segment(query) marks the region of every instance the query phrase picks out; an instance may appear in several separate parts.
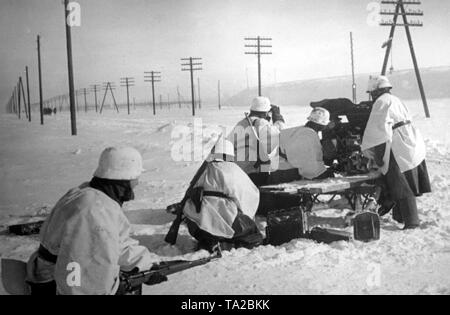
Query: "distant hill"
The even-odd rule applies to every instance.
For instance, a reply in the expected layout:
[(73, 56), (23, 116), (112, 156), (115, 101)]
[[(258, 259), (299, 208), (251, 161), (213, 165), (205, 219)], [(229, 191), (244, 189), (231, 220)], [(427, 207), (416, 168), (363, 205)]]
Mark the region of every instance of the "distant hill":
[[(351, 76), (342, 76), (340, 77), (334, 77), (318, 79), (295, 81), (263, 86), (263, 95), (269, 97), (273, 104), (308, 106), (311, 101), (317, 101), (328, 98), (337, 98), (344, 97), (352, 99), (351, 80)], [(450, 67), (438, 67), (421, 69), (421, 74), (427, 98), (450, 98)], [(419, 99), (420, 95), (414, 69), (394, 71), (389, 77), (394, 87), (393, 93), (403, 99)], [(248, 89), (240, 92), (227, 100), (226, 105), (233, 106), (248, 106), (253, 98), (257, 93), (257, 89)], [(360, 74), (356, 76), (357, 90), (357, 98), (358, 102), (369, 99), (366, 93), (365, 94), (369, 74)]]

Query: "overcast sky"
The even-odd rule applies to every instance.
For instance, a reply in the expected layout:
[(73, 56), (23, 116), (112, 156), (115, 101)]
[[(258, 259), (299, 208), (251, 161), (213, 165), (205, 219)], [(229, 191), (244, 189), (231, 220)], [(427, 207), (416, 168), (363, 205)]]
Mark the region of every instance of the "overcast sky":
[[(270, 83), (350, 74), (349, 31), (354, 33), (356, 73), (379, 72), (384, 54), (381, 45), (388, 37), (389, 28), (373, 26), (367, 24), (369, 0), (329, 0), (325, 1), (293, 0), (77, 0), (81, 7), (81, 26), (73, 28), (74, 63), (76, 88), (83, 88), (95, 83), (114, 81), (118, 85), (120, 76), (136, 77), (136, 86), (133, 92), (138, 101), (148, 96), (148, 88), (143, 82), (143, 71), (154, 70), (162, 72), (162, 81), (158, 87), (158, 93), (176, 98), (176, 87), (180, 86), (182, 95), (189, 98), (189, 74), (181, 71), (180, 57), (203, 57), (203, 70), (195, 75), (200, 77), (203, 97), (212, 97), (217, 94), (217, 80), (221, 80), (223, 92), (229, 96), (247, 87), (246, 72), (248, 68), (250, 86), (256, 86), (256, 56), (244, 55), (244, 37), (260, 35), (272, 37), (273, 55), (263, 56), (263, 83)], [(32, 101), (37, 101), (37, 73), (36, 34), (42, 35), (44, 98), (67, 93), (67, 66), (65, 44), (64, 11), (62, 0), (0, 0), (0, 105), (6, 103), (18, 78), (28, 64), (30, 68)], [(450, 65), (450, 0), (424, 0), (422, 6), (424, 27), (412, 29), (419, 65), (423, 67)], [(404, 29), (399, 29), (393, 48), (394, 68), (401, 69), (412, 67)], [(118, 94), (119, 101), (123, 102), (123, 94)]]

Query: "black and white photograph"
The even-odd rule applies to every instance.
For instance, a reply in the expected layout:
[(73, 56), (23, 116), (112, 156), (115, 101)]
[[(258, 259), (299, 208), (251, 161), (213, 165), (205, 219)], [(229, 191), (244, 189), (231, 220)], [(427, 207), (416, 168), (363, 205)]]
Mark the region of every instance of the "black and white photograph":
[(0, 295), (117, 295), (172, 296), (172, 300), (153, 300), (156, 305), (172, 311), (280, 311), (280, 295), (295, 306), (293, 295), (450, 295), (450, 0), (0, 0)]

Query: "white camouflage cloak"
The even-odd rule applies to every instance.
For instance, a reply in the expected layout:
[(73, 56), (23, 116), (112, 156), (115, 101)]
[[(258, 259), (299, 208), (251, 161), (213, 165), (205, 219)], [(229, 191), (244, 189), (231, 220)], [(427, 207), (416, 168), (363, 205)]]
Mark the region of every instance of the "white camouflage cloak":
[[(115, 294), (119, 284), (119, 270), (130, 271), (136, 268), (140, 270), (146, 270), (152, 267), (151, 255), (146, 247), (140, 246), (137, 240), (130, 238), (130, 224), (118, 203), (100, 191), (83, 184), (79, 187), (71, 190), (58, 201), (42, 228), (40, 236), (42, 246), (57, 257), (57, 264), (52, 264), (39, 257), (37, 253), (33, 254), (28, 264), (28, 281), (39, 283), (47, 282), (52, 280), (56, 281), (58, 294), (67, 295), (81, 294), (96, 295), (104, 295)], [(74, 273), (79, 266), (80, 280), (79, 287), (75, 280)]]
[(383, 175), (388, 172), (391, 148), (395, 159), (402, 173), (415, 168), (425, 159), (426, 153), (425, 143), (419, 131), (410, 123), (393, 130), (394, 125), (401, 122), (411, 121), (411, 117), (407, 108), (398, 98), (388, 93), (385, 93), (377, 99), (373, 106), (365, 131), (363, 138), (362, 149), (367, 155), (371, 155), (368, 151), (381, 144), (386, 143), (386, 148), (383, 160), (384, 164), (380, 169)]

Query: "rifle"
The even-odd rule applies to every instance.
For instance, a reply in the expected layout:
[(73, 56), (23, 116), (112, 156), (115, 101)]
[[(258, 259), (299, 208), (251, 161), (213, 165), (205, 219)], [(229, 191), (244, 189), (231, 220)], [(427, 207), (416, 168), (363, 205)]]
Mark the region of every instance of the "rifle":
[(175, 214), (176, 217), (171, 226), (165, 238), (165, 241), (173, 246), (176, 242), (177, 238), (179, 229), (181, 224), (183, 220), (183, 209), (187, 201), (190, 197), (193, 187), (197, 183), (199, 179), (206, 169), (208, 162), (205, 160), (196, 173), (191, 181), (189, 186), (181, 202), (167, 207), (167, 211)]
[(171, 261), (167, 261), (156, 264), (149, 270), (137, 273), (133, 272), (129, 273), (123, 272), (120, 273), (120, 283), (116, 295), (142, 295), (142, 284), (152, 285), (167, 281), (167, 276), (176, 273), (198, 266), (207, 264), (211, 261), (222, 257), (220, 246), (215, 247), (215, 254), (208, 257), (199, 259), (194, 261), (187, 261), (181, 260)]
[[(205, 160), (196, 173), (192, 179), (188, 188), (181, 202), (168, 206), (166, 210), (169, 213), (175, 214), (176, 217), (171, 226), (165, 238), (165, 242), (170, 243), (168, 244), (174, 245), (177, 239), (179, 228), (183, 220), (183, 209), (188, 199), (190, 198), (193, 188), (205, 171), (208, 165), (208, 161)], [(218, 139), (211, 152), (215, 146), (221, 138), (221, 135)]]

